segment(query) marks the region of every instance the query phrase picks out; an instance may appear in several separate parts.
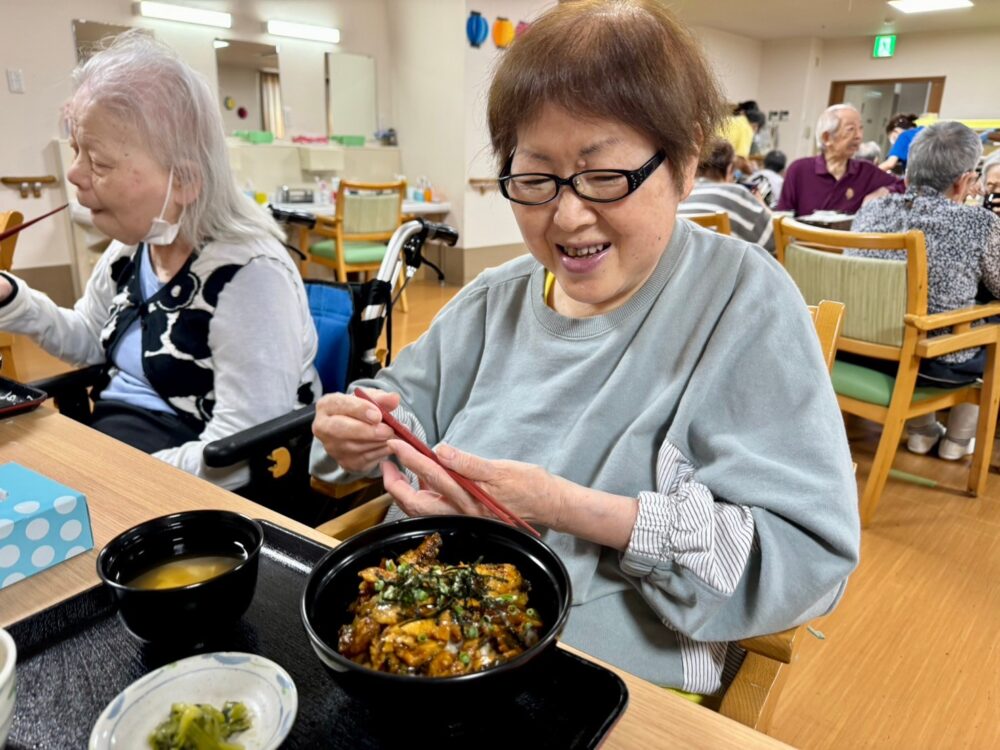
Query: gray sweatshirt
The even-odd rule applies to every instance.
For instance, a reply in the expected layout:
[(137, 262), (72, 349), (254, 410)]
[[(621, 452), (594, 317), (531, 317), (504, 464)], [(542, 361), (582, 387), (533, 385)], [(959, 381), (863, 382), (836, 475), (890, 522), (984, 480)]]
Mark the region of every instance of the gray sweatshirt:
[[(542, 535), (564, 560), (573, 581), (573, 608), (562, 640), (654, 683), (705, 693), (718, 690), (729, 641), (780, 630), (831, 611), (858, 560), (860, 534), (855, 480), (842, 420), (807, 309), (785, 271), (761, 248), (677, 221), (669, 244), (652, 276), (623, 306), (606, 315), (580, 319), (562, 317), (543, 300), (544, 268), (528, 256), (484, 272), (443, 308), (427, 333), (373, 380), (357, 382), (402, 394), (397, 416), (431, 445), (443, 441), (484, 458), (528, 461), (581, 485), (639, 499), (639, 516), (624, 554), (550, 529)], [(314, 442), (313, 473), (338, 482), (348, 478)]]

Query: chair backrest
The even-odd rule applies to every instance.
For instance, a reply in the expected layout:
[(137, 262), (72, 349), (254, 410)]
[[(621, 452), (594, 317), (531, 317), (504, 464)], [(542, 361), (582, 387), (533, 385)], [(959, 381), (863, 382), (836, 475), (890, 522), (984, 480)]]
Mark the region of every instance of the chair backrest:
[(720, 234), (731, 235), (731, 222), (728, 213), (721, 211), (713, 213), (682, 215), (683, 217), (703, 227), (711, 229)]
[[(814, 227), (783, 217), (775, 220), (775, 245), (777, 258), (795, 282), (809, 305), (824, 299), (842, 302), (846, 306), (840, 348), (848, 352), (897, 361), (903, 344), (904, 314), (925, 315), (927, 310), (927, 267), (925, 243), (922, 231), (889, 234), (857, 233)], [(899, 250), (899, 260), (862, 257), (842, 254), (845, 249)]]
[[(16, 234), (0, 242), (0, 271), (11, 270), (14, 251), (18, 235)], [(23, 223), (23, 215), (17, 211), (0, 212), (0, 233)]]
[(821, 300), (818, 305), (809, 307), (820, 343), (821, 348), (828, 370), (832, 370), (837, 350), (845, 312), (845, 304), (829, 300)]
[(337, 195), (337, 214), (345, 241), (375, 241), (388, 240), (402, 222), (402, 204), (406, 189), (406, 180), (384, 183), (367, 183), (345, 181), (340, 183)]

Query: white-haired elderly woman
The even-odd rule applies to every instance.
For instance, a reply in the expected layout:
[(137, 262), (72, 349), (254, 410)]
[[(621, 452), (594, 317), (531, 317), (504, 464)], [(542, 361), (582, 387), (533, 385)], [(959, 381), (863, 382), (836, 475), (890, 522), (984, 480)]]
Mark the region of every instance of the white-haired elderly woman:
[(795, 160), (787, 169), (782, 194), (777, 207), (778, 211), (792, 211), (797, 217), (821, 210), (855, 214), (865, 201), (894, 192), (902, 192), (903, 184), (900, 179), (879, 169), (876, 165), (853, 158), (861, 145), (863, 138), (863, 128), (859, 111), (850, 104), (838, 104), (827, 108), (818, 119), (816, 127), (816, 143), (820, 150), (820, 155)]
[[(906, 169), (907, 192), (868, 202), (856, 216), (851, 229), (862, 232), (899, 232), (914, 229), (923, 231), (926, 240), (928, 267), (928, 312), (933, 314), (973, 306), (980, 284), (1000, 298), (1000, 218), (978, 206), (963, 205), (968, 196), (978, 194), (976, 167), (983, 149), (977, 134), (959, 122), (941, 122), (925, 128), (912, 142)], [(947, 430), (931, 414), (908, 421), (908, 447), (912, 452), (926, 454), (939, 442), (938, 455), (953, 461), (972, 452), (979, 407), (964, 403), (951, 409)], [(983, 349), (968, 349), (923, 362), (917, 385), (945, 387), (973, 382), (984, 373), (985, 357)], [(871, 257), (901, 257), (896, 251), (849, 251)]]
[(95, 391), (90, 426), (186, 470), (231, 488), (245, 482), (246, 468), (208, 469), (203, 462), (203, 445), (316, 400), (320, 391), (313, 361), (318, 344), (301, 279), (282, 242), (280, 229), (266, 213), (238, 191), (230, 169), (218, 105), (205, 81), (168, 48), (140, 32), (128, 32), (74, 71), (76, 90), (66, 107), (75, 157), (67, 176), (77, 189), (77, 201), (91, 212), (95, 227), (114, 240), (96, 265), (84, 293), (71, 310), (61, 307), (11, 274), (0, 275), (0, 329), (28, 335), (50, 353), (76, 365), (107, 364), (107, 378)]

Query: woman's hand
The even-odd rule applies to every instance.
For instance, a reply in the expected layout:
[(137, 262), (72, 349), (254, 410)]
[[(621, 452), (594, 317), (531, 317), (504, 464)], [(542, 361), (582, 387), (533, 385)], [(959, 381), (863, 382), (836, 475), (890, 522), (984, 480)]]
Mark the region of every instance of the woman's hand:
[[(313, 434), (323, 445), (327, 453), (345, 470), (360, 473), (367, 473), (392, 452), (387, 442), (394, 434), (392, 429), (382, 422), (382, 415), (375, 406), (352, 395), (336, 393), (323, 396), (317, 404), (316, 413), (312, 428)], [(366, 387), (365, 392), (387, 411), (392, 411), (399, 405), (400, 395)]]
[(13, 291), (13, 285), (2, 275), (0, 275), (0, 303), (6, 301)]
[[(529, 523), (537, 523), (550, 528), (559, 528), (563, 502), (558, 479), (536, 465), (508, 460), (489, 460), (459, 451), (442, 443), (434, 450), (444, 465), (476, 483), (508, 510)], [(414, 490), (405, 477), (391, 461), (382, 464), (384, 487), (408, 515), (462, 514), (494, 517), (492, 513), (464, 490), (439, 466), (401, 440), (391, 439), (388, 445), (402, 464), (419, 478), (421, 491)]]
[[(445, 466), (475, 482), (508, 510), (530, 524), (537, 524), (619, 550), (626, 549), (637, 519), (638, 501), (634, 498), (612, 494), (579, 485), (535, 465), (509, 460), (486, 460), (441, 444), (434, 450)], [(388, 441), (391, 450), (402, 464), (419, 478), (421, 490), (414, 490), (405, 477), (391, 461), (382, 463), (383, 485), (407, 515), (461, 514), (493, 517), (492, 513), (464, 491), (442, 468), (402, 441), (393, 439)]]

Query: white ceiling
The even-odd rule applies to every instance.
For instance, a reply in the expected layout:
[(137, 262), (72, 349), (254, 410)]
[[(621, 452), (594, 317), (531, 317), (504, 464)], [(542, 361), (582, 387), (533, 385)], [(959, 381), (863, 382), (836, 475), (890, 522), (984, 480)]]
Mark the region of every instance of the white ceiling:
[(795, 37), (812, 37), (827, 38), (874, 35), (880, 33), (904, 33), (967, 30), (974, 29), (1000, 31), (1000, 0), (974, 0), (975, 6), (971, 8), (909, 15), (897, 11), (884, 0), (667, 0), (677, 14), (688, 24), (708, 27), (758, 39), (771, 39)]

